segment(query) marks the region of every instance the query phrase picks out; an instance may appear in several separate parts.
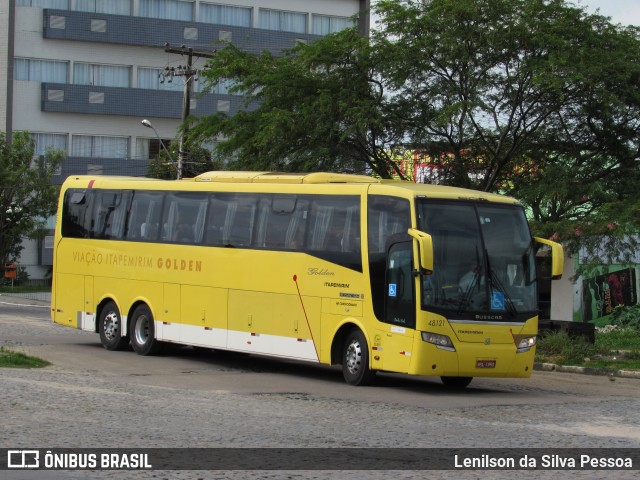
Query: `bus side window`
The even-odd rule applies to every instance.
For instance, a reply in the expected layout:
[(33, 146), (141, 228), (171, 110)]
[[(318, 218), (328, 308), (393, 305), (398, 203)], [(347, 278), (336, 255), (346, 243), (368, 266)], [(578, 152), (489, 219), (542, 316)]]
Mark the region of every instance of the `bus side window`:
[(129, 204), (130, 192), (124, 191), (118, 191), (107, 190), (98, 192), (94, 213), (93, 237), (101, 239), (122, 239), (124, 235), (125, 220), (127, 211)]
[(307, 199), (297, 201), (296, 208), (289, 221), (285, 235), (285, 248), (291, 250), (304, 250), (304, 242), (308, 216), (309, 204)]
[(321, 199), (313, 204), (310, 225), (310, 249), (333, 252), (352, 253), (360, 254), (360, 209), (358, 205), (353, 205), (358, 201), (351, 199), (342, 199), (338, 201), (331, 199)]
[(91, 209), (93, 193), (90, 191), (70, 189), (65, 192), (65, 197), (63, 205), (62, 226), (62, 234), (65, 237), (78, 238), (88, 238), (91, 225)]
[(199, 193), (171, 193), (167, 195), (163, 214), (161, 239), (170, 242), (196, 244), (196, 235), (201, 240), (204, 227), (204, 219), (206, 214), (207, 198), (205, 194)]
[(229, 203), (223, 231), (223, 244), (235, 247), (249, 247), (252, 242), (252, 236), (257, 208), (257, 198), (243, 198), (237, 197)]
[(224, 228), (228, 203), (222, 200), (215, 198), (215, 196), (211, 196), (210, 200), (208, 217), (206, 223), (206, 228), (205, 245), (223, 245), (223, 230)]
[(297, 195), (268, 196), (266, 195), (261, 198), (259, 205), (255, 244), (258, 247), (272, 249), (302, 249), (303, 243), (305, 212), (308, 204), (308, 200), (299, 200)]
[(127, 239), (132, 240), (153, 241), (157, 240), (163, 196), (161, 192), (152, 192), (138, 191), (134, 193), (129, 212), (129, 217), (127, 233)]
[(250, 194), (241, 195), (220, 193), (212, 195), (209, 209), (210, 209), (207, 222), (205, 244), (210, 245), (247, 248), (251, 245), (252, 236), (257, 208), (258, 197)]
[(310, 237), (308, 246), (310, 250), (323, 250), (327, 249), (327, 245), (332, 242), (331, 235), (337, 236), (337, 232), (330, 232), (329, 227), (333, 216), (334, 206), (322, 205), (315, 201), (314, 201), (311, 208), (310, 231)]

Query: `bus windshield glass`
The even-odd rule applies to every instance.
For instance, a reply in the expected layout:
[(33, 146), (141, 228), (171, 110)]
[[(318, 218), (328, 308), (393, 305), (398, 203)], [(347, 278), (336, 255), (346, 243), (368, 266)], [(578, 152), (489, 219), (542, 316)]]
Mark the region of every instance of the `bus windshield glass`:
[(433, 274), (422, 276), (422, 308), (445, 316), (451, 319), (466, 319), (482, 321), (523, 321), (537, 313), (537, 301), (534, 254), (531, 236), (523, 209), (517, 205), (490, 205), (466, 202), (419, 200), (417, 204), (418, 228), (432, 236), (434, 249)]

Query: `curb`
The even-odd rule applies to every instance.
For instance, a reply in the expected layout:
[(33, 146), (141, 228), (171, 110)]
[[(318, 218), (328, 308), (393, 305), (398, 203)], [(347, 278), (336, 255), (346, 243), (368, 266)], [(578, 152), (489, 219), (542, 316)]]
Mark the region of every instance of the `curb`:
[(26, 297), (15, 296), (4, 294), (0, 294), (0, 304), (18, 305), (25, 306), (37, 306), (39, 307), (44, 306), (48, 307), (51, 305), (50, 301), (46, 301), (34, 299)]
[(534, 370), (552, 372), (573, 373), (587, 375), (607, 376), (611, 377), (640, 379), (640, 371), (619, 370), (599, 368), (587, 367), (572, 366), (558, 365), (550, 363), (540, 363), (536, 362), (534, 365)]

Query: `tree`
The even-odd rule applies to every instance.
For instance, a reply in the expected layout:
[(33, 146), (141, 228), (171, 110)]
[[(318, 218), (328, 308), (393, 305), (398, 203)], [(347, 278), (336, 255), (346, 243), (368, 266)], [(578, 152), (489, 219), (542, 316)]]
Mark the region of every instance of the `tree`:
[[(186, 142), (183, 147), (187, 153), (182, 166), (182, 178), (191, 178), (208, 171), (220, 170), (224, 167), (222, 162), (212, 158), (212, 153), (201, 145), (190, 142)], [(176, 179), (176, 165), (173, 160), (178, 157), (177, 142), (173, 142), (167, 147), (171, 155), (171, 160), (164, 150), (160, 151), (157, 157), (151, 160), (149, 164), (147, 173), (149, 177), (163, 179)]]
[(60, 151), (48, 150), (46, 155), (34, 158), (34, 143), (27, 132), (15, 132), (10, 143), (4, 134), (0, 135), (0, 255), (1, 267), (7, 262), (18, 257), (22, 249), (21, 242), (23, 238), (40, 238), (44, 233), (45, 218), (55, 213), (59, 188), (50, 184), (51, 176), (62, 160), (64, 154)]
[(253, 54), (229, 45), (218, 51), (203, 74), (209, 87), (220, 82), (231, 82), (230, 92), (244, 96), (246, 108), (231, 116), (221, 112), (200, 119), (189, 117), (195, 124), (190, 127), (190, 138), (200, 141), (204, 139), (218, 139), (217, 156), (223, 160), (231, 159), (230, 167), (240, 169), (298, 171), (363, 171), (368, 168), (386, 179), (399, 170), (392, 160), (391, 147), (402, 142), (403, 132), (386, 103), (383, 86), (377, 74), (367, 39), (358, 35), (353, 27), (308, 43), (301, 43), (279, 56), (266, 52)]
[(638, 191), (640, 147), (640, 30), (613, 25), (603, 16), (589, 14), (563, 0), (379, 0), (376, 5), (384, 26), (374, 37), (380, 72), (395, 96), (391, 103), (406, 114), (407, 134), (416, 148), (433, 152), (449, 151), (445, 161), (440, 163), (440, 180), (449, 184), (511, 194), (521, 199), (532, 216), (537, 234), (556, 235), (563, 240), (580, 240), (597, 235), (616, 235), (627, 238), (629, 231), (638, 230)]
[(602, 15), (592, 15), (564, 0), (378, 0), (374, 7), (381, 21), (369, 40), (348, 29), (298, 46), (280, 56), (250, 54), (229, 46), (219, 51), (206, 76), (210, 84), (231, 79), (233, 93), (245, 95), (247, 109), (231, 117), (220, 113), (198, 119), (194, 131), (197, 138), (224, 138), (217, 151), (220, 156), (234, 159), (233, 168), (273, 170), (339, 170), (367, 168), (382, 177), (401, 175), (394, 160), (398, 151), (408, 148), (429, 154), (438, 169), (438, 181), (445, 184), (515, 195), (526, 205), (538, 233), (573, 238), (582, 231), (621, 234), (637, 228), (640, 137), (640, 30), (614, 25)]

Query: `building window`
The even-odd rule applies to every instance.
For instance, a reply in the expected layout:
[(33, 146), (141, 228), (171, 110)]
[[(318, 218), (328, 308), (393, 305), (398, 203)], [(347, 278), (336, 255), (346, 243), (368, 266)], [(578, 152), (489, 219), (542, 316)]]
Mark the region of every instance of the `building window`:
[(312, 20), (312, 33), (318, 35), (325, 35), (343, 30), (352, 27), (354, 24), (352, 19), (345, 17), (341, 17), (317, 15), (313, 15)]
[[(34, 142), (34, 157), (38, 157), (45, 156), (49, 150), (53, 150), (62, 151), (66, 157), (67, 149), (67, 134), (30, 133), (30, 137)], [(61, 175), (63, 166), (59, 165), (53, 172), (53, 175)]]
[(206, 82), (203, 78), (197, 82), (194, 82), (194, 90), (197, 92), (201, 92), (217, 94), (224, 95), (230, 95), (229, 89), (236, 83), (232, 80), (228, 79), (222, 79), (214, 85), (207, 88)]
[(217, 111), (220, 112), (228, 113), (230, 110), (231, 102), (228, 100), (218, 100), (217, 103)]
[(140, 0), (139, 11), (139, 16), (144, 17), (189, 21), (193, 21), (193, 2), (189, 1), (175, 0)]
[(96, 104), (104, 104), (105, 96), (104, 97), (104, 92), (89, 92), (89, 103)]
[(66, 153), (67, 151), (67, 134), (36, 133), (30, 133), (30, 137), (34, 142), (34, 156), (42, 156), (46, 154), (49, 149), (56, 150), (60, 150)]
[[(160, 153), (165, 150), (160, 142), (157, 138), (136, 138), (136, 147), (135, 158), (144, 160), (151, 159), (158, 157)], [(171, 139), (163, 139), (162, 141), (167, 149), (171, 143)]]
[(96, 158), (127, 158), (128, 154), (128, 137), (122, 137), (98, 136), (78, 135), (73, 135), (72, 140), (71, 156), (75, 157)]
[(87, 174), (92, 175), (102, 175), (104, 170), (104, 168), (102, 164), (88, 164), (87, 167)]
[(200, 6), (199, 21), (203, 23), (208, 23), (226, 25), (247, 27), (251, 27), (251, 16), (252, 8), (215, 4), (201, 3)]
[[(50, 150), (57, 150), (62, 152), (66, 157), (67, 151), (67, 135), (60, 133), (30, 133), (29, 135), (33, 141), (33, 154), (34, 158), (39, 157), (45, 157)], [(58, 167), (53, 171), (53, 175), (62, 175), (62, 165), (58, 165)]]
[(186, 40), (197, 40), (198, 38), (198, 29), (193, 27), (185, 27), (183, 31), (183, 38)]
[(138, 69), (137, 84), (138, 88), (160, 90), (178, 91), (182, 92), (184, 88), (184, 79), (181, 77), (171, 77), (169, 76), (162, 78), (161, 73), (165, 70), (156, 68), (150, 68), (140, 67)]
[(81, 11), (97, 13), (124, 15), (131, 15), (131, 0), (76, 0), (74, 10)]
[(66, 28), (66, 18), (65, 16), (55, 15), (51, 15), (49, 18), (49, 27), (52, 29), (56, 29), (65, 30)]
[(47, 100), (53, 102), (63, 102), (64, 100), (64, 90), (56, 89), (47, 89)]
[(264, 9), (261, 8), (259, 12), (259, 27), (264, 29), (300, 33), (306, 33), (307, 15), (303, 13)]
[(105, 86), (114, 87), (130, 87), (130, 67), (124, 66), (78, 63), (74, 63), (73, 74), (73, 78), (74, 84), (81, 85)]
[(68, 62), (63, 61), (45, 60), (15, 58), (14, 63), (14, 80), (32, 81), (58, 83), (67, 83), (68, 69)]
[(17, 0), (17, 5), (20, 6), (38, 7), (42, 8), (61, 9), (69, 10), (69, 0)]
[(105, 33), (107, 32), (107, 24), (106, 20), (102, 19), (91, 19), (91, 25), (90, 29), (92, 32)]

